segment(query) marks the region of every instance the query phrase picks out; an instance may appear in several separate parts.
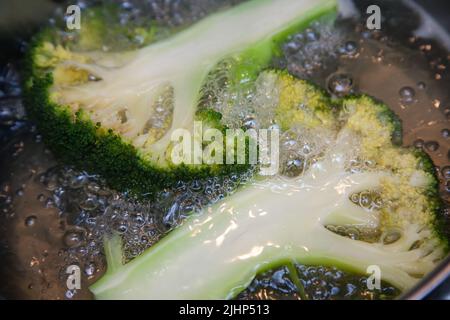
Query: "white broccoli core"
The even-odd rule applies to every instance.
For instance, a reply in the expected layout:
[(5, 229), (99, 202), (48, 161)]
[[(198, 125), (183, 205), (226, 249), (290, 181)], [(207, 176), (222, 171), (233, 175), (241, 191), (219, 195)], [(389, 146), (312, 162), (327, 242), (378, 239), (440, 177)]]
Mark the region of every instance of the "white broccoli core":
[(334, 265), (345, 266), (364, 274), (368, 266), (378, 266), (381, 271), (381, 279), (403, 290), (412, 286), (417, 280), (416, 276), (421, 276), (433, 268), (436, 257), (434, 253), (428, 254), (431, 248), (410, 248), (415, 242), (428, 236), (427, 231), (421, 231), (412, 223), (403, 232), (400, 239), (391, 244), (371, 243), (355, 240), (333, 233), (325, 227), (330, 224), (377, 229), (379, 222), (379, 213), (375, 210), (370, 211), (354, 204), (349, 198), (352, 194), (366, 190), (378, 190), (381, 181), (392, 177), (394, 173), (377, 170), (354, 173), (346, 171), (351, 140), (346, 132), (341, 132), (323, 158), (314, 164), (300, 177), (288, 179), (277, 177), (247, 185), (233, 195), (207, 209), (204, 214), (191, 217), (157, 244), (139, 257), (124, 265), (121, 262), (120, 243), (115, 245), (116, 261), (110, 253), (108, 264), (111, 268), (102, 279), (91, 288), (96, 297), (102, 299), (218, 299), (231, 298), (247, 287), (254, 277), (261, 271), (288, 262), (307, 264)]
[[(56, 88), (62, 103), (88, 111), (92, 120), (101, 123), (104, 127), (113, 129), (154, 160), (162, 164), (167, 160), (165, 154), (172, 132), (178, 128), (192, 129), (193, 120), (199, 97), (200, 90), (207, 75), (217, 63), (225, 58), (241, 52), (265, 41), (270, 41), (273, 37), (297, 22), (329, 11), (336, 5), (334, 0), (311, 1), (307, 0), (263, 0), (248, 2), (205, 18), (193, 26), (165, 40), (148, 46), (134, 53), (128, 53), (121, 57), (107, 56), (96, 53), (87, 54), (97, 63), (89, 64), (82, 64), (75, 62), (65, 62), (88, 71), (97, 81), (75, 86)], [(173, 106), (163, 106), (173, 110), (168, 121), (168, 127), (155, 139), (152, 133), (145, 130), (155, 113), (154, 106), (167, 86), (173, 88)]]

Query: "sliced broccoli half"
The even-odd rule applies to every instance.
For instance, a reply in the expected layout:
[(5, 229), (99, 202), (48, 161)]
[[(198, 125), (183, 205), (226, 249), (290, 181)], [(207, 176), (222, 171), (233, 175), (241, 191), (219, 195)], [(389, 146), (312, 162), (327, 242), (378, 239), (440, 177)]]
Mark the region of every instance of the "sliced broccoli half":
[[(339, 266), (344, 269), (364, 274), (369, 266), (380, 267), (382, 280), (406, 291), (434, 267), (447, 251), (447, 241), (440, 235), (438, 219), (439, 200), (433, 166), (425, 154), (398, 145), (401, 123), (387, 106), (367, 96), (356, 96), (334, 102), (322, 91), (302, 80), (297, 80), (283, 72), (265, 71), (260, 76), (259, 82), (271, 83), (278, 95), (277, 121), (284, 132), (299, 130), (307, 135), (325, 137), (329, 140), (301, 174), (296, 177), (278, 176), (258, 179), (241, 187), (237, 192), (206, 209), (204, 213), (190, 216), (185, 222), (140, 256), (124, 264), (120, 237), (114, 236), (106, 241), (108, 268), (107, 273), (90, 288), (97, 299), (231, 299), (247, 287), (258, 273), (286, 264), (295, 263)], [(371, 237), (355, 239), (346, 234), (333, 233), (336, 227), (363, 230), (367, 234), (378, 234), (375, 240)]]
[[(259, 73), (270, 64), (272, 58), (281, 52), (280, 46), (290, 34), (305, 27), (314, 19), (335, 12), (335, 0), (310, 1), (306, 0), (252, 0), (214, 14), (177, 33), (158, 32), (157, 26), (146, 28), (128, 28), (106, 18), (102, 10), (89, 10), (83, 13), (82, 28), (73, 41), (68, 41), (65, 33), (61, 34), (52, 29), (44, 31), (37, 36), (30, 50), (26, 68), (25, 87), (26, 104), (50, 148), (64, 161), (101, 175), (116, 189), (132, 191), (136, 193), (153, 193), (178, 181), (224, 174), (248, 169), (248, 165), (210, 165), (186, 163), (174, 164), (170, 156), (173, 149), (172, 133), (178, 129), (192, 130), (194, 120), (202, 121), (209, 127), (225, 130), (220, 114), (200, 104), (205, 83), (226, 62), (226, 80), (230, 91), (239, 90), (246, 86), (252, 87)], [(141, 45), (129, 45), (129, 39), (141, 39)], [(113, 43), (105, 52), (105, 39)], [(160, 39), (163, 33), (167, 38)]]

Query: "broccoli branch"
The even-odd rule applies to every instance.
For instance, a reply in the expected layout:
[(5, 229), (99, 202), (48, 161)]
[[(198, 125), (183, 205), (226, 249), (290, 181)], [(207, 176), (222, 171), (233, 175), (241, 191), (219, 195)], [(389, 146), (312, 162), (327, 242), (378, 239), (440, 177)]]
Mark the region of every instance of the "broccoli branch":
[[(272, 56), (277, 49), (277, 37), (281, 37), (293, 27), (331, 10), (335, 7), (335, 0), (308, 1), (302, 0), (280, 0), (276, 1), (260, 0), (248, 2), (204, 19), (193, 26), (163, 41), (152, 44), (133, 53), (128, 52), (110, 59), (95, 57), (103, 55), (92, 53), (83, 55), (83, 61), (64, 60), (60, 67), (82, 70), (97, 80), (75, 85), (54, 86), (59, 103), (88, 111), (90, 117), (95, 123), (100, 122), (103, 126), (114, 129), (156, 163), (163, 165), (167, 162), (166, 152), (173, 131), (180, 128), (191, 129), (197, 107), (200, 91), (209, 72), (223, 59), (232, 57), (236, 58), (250, 49), (252, 62), (245, 66), (240, 66), (238, 78), (253, 71), (248, 69), (262, 69), (269, 63)], [(172, 106), (164, 106), (172, 109), (171, 120), (161, 135), (156, 138), (145, 130), (148, 120), (154, 115), (155, 109), (150, 107), (157, 102), (166, 87), (173, 91)], [(105, 63), (104, 59), (115, 61), (117, 63)], [(80, 58), (77, 54), (72, 58)]]

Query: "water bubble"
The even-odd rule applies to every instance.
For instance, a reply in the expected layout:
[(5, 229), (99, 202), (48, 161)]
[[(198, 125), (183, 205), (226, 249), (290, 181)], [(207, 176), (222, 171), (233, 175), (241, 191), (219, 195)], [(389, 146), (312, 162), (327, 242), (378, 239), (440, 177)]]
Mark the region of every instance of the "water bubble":
[(436, 99), (435, 98), (432, 102), (432, 103), (435, 108), (439, 108), (441, 104), (440, 100)]
[(347, 41), (345, 45), (346, 52), (350, 54), (352, 54), (356, 53), (358, 46), (356, 42), (352, 41)]
[(86, 220), (85, 220), (87, 225), (89, 225), (95, 227), (95, 226), (97, 223), (97, 219), (94, 217), (88, 217), (90, 218), (86, 218)]
[(214, 192), (213, 188), (211, 187), (213, 186), (207, 185), (205, 188), (205, 194), (208, 196), (212, 195)]
[(144, 216), (140, 213), (135, 214), (131, 215), (132, 222), (138, 226), (143, 226), (145, 224), (146, 220)]
[(178, 181), (175, 185), (175, 190), (178, 192), (183, 192), (187, 190), (187, 186), (185, 182), (181, 181)]
[(401, 232), (397, 230), (392, 230), (385, 232), (381, 237), (381, 242), (384, 244), (391, 244), (397, 241), (401, 238)]
[(84, 246), (81, 246), (77, 248), (78, 253), (82, 256), (84, 256), (88, 253), (88, 249)]
[(285, 139), (287, 140), (283, 141), (283, 145), (286, 149), (290, 150), (288, 149), (294, 149), (297, 145), (297, 140), (293, 139)]
[(101, 188), (98, 183), (94, 182), (91, 181), (86, 184), (86, 187), (87, 191), (91, 192), (95, 194), (99, 193), (101, 189)]
[(337, 73), (331, 76), (328, 80), (328, 84), (327, 86), (329, 91), (333, 94), (339, 97), (342, 97), (352, 92), (353, 86), (353, 80), (350, 75)]
[(140, 233), (141, 230), (140, 227), (136, 226), (131, 226), (128, 231), (131, 234), (133, 234), (133, 239), (134, 241), (138, 241), (139, 240), (137, 234)]
[(71, 178), (69, 183), (69, 187), (76, 189), (83, 187), (88, 180), (87, 176), (83, 175), (78, 175), (80, 176), (75, 175), (75, 176)]
[(91, 211), (95, 210), (98, 206), (99, 205), (97, 199), (93, 197), (88, 197), (88, 198), (79, 204), (80, 208), (87, 211)]
[(360, 205), (364, 208), (369, 208), (372, 201), (371, 195), (367, 192), (361, 192), (360, 197), (360, 202), (359, 200)]
[(11, 196), (6, 196), (5, 200), (4, 198), (4, 203), (7, 204), (11, 204), (13, 201), (13, 197)]
[(340, 290), (339, 287), (333, 286), (330, 291), (330, 295), (332, 296), (336, 296), (340, 294)]
[(24, 195), (24, 189), (23, 188), (19, 188), (18, 190), (17, 188), (16, 195), (20, 197)]
[(76, 292), (76, 290), (67, 290), (65, 294), (65, 296), (67, 299), (71, 299), (75, 296)]
[(28, 216), (25, 220), (25, 226), (30, 227), (34, 226), (37, 220), (37, 217), (34, 215), (30, 215), (32, 216)]
[(445, 178), (443, 179), (450, 180), (450, 166), (446, 166), (442, 168), (441, 173), (442, 171), (442, 176)]
[(125, 221), (120, 221), (115, 223), (115, 230), (119, 233), (123, 233), (127, 232), (128, 228), (128, 223)]
[(85, 231), (77, 229), (75, 230), (70, 230), (65, 233), (63, 237), (63, 241), (65, 246), (69, 248), (76, 248), (78, 247), (84, 242), (85, 238)]
[(413, 144), (414, 146), (415, 147), (419, 149), (422, 149), (424, 146), (424, 142), (425, 144), (424, 140), (420, 139), (416, 139), (418, 140), (415, 140)]
[(160, 232), (155, 224), (146, 224), (142, 229), (142, 230), (148, 238), (147, 239), (147, 240), (156, 238), (159, 236)]
[(306, 39), (311, 42), (316, 41), (320, 39), (320, 34), (314, 30), (308, 29), (307, 28), (305, 35), (306, 35)]
[(310, 144), (304, 144), (299, 151), (299, 153), (305, 156), (307, 156), (312, 153), (312, 148)]
[(360, 198), (359, 194), (357, 193), (353, 193), (350, 197), (350, 199), (353, 203), (358, 204), (359, 204)]
[(6, 193), (9, 193), (11, 189), (11, 185), (7, 183), (5, 183), (2, 187), (2, 191)]
[(128, 1), (125, 1), (121, 3), (121, 8), (125, 10), (131, 10), (133, 9), (133, 5), (132, 3)]
[(199, 180), (195, 180), (191, 182), (190, 189), (191, 190), (194, 192), (199, 192), (203, 190), (203, 185)]
[(256, 129), (258, 125), (256, 119), (250, 116), (249, 116), (244, 119), (244, 127), (247, 129)]
[(304, 61), (302, 64), (303, 68), (307, 71), (310, 72), (314, 69), (314, 65), (311, 63), (307, 61)]
[(427, 142), (426, 142), (424, 146), (425, 146), (426, 150), (433, 152), (437, 151), (438, 150), (440, 146), (438, 142), (434, 141), (429, 141)]
[(339, 53), (345, 56), (347, 56), (351, 57), (356, 55), (358, 51), (358, 46), (356, 42), (354, 41), (348, 41), (343, 45), (341, 45), (338, 49)]
[(14, 113), (9, 109), (4, 108), (0, 109), (0, 123), (7, 124), (12, 122), (15, 118)]
[(281, 171), (284, 176), (289, 177), (296, 177), (300, 175), (304, 172), (305, 168), (305, 159), (297, 155), (293, 154), (288, 154), (286, 158), (283, 160), (282, 167)]
[(418, 81), (417, 86), (420, 90), (422, 90), (426, 89), (426, 84), (423, 82), (419, 82)]
[(40, 181), (45, 187), (46, 189), (50, 191), (54, 191), (58, 186), (58, 178), (57, 174), (50, 171), (50, 172), (47, 173), (41, 176)]
[(415, 100), (415, 93), (414, 89), (408, 86), (404, 86), (406, 87), (402, 87), (399, 91), (399, 94), (401, 102), (405, 104), (410, 104), (414, 102)]
[(88, 80), (92, 82), (98, 82), (102, 80), (103, 79), (95, 75), (91, 74), (88, 75)]
[(293, 54), (300, 50), (301, 46), (300, 43), (296, 42), (288, 42), (284, 47), (284, 48), (288, 55), (289, 54)]
[(354, 285), (349, 283), (349, 284), (346, 285), (346, 291), (345, 295), (346, 297), (350, 297), (354, 295), (357, 291), (357, 287)]
[(93, 276), (95, 274), (96, 270), (96, 266), (94, 262), (90, 262), (86, 264), (84, 268), (84, 273), (89, 277)]

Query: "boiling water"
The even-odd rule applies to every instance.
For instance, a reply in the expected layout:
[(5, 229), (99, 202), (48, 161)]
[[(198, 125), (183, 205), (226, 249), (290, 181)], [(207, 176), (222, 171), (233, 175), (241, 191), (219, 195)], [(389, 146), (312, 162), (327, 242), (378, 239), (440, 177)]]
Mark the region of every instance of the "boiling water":
[[(42, 138), (32, 123), (27, 120), (22, 104), (18, 73), (15, 64), (5, 63), (0, 74), (0, 115), (1, 163), (0, 216), (2, 265), (1, 270), (3, 282), (0, 293), (8, 298), (83, 299), (92, 297), (87, 288), (101, 276), (105, 269), (102, 243), (104, 235), (116, 231), (124, 237), (126, 259), (131, 259), (155, 243), (193, 211), (198, 213), (205, 207), (234, 192), (238, 185), (252, 182), (252, 172), (238, 176), (215, 178), (187, 183), (181, 182), (173, 188), (162, 192), (152, 201), (135, 200), (132, 196), (109, 189), (100, 177), (59, 164), (41, 142)], [(404, 127), (404, 144), (423, 148), (434, 160), (441, 182), (443, 200), (450, 201), (450, 138), (449, 55), (433, 41), (406, 34), (369, 32), (357, 20), (340, 19), (335, 27), (324, 23), (314, 23), (305, 31), (293, 36), (283, 47), (284, 57), (272, 62), (276, 67), (285, 68), (298, 77), (312, 80), (338, 97), (363, 91), (384, 101), (402, 118)], [(382, 292), (371, 292), (366, 289), (365, 277), (348, 274), (335, 268), (313, 267), (294, 265), (260, 274), (239, 298), (244, 299), (359, 299), (392, 298), (398, 294), (397, 290), (384, 283)], [(239, 1), (155, 1), (143, 2), (131, 1), (121, 2), (121, 10), (118, 17), (122, 23), (143, 23), (149, 14), (161, 24), (171, 27), (190, 24), (212, 11)], [(224, 120), (229, 126), (254, 128), (271, 126), (274, 93), (236, 95), (229, 97), (220, 82), (211, 83), (208, 90), (215, 94), (214, 107), (224, 114)], [(287, 176), (297, 176), (303, 171), (307, 162), (314, 159), (326, 145), (326, 140), (289, 130), (282, 137), (282, 173)], [(82, 290), (68, 290), (66, 286), (66, 267), (75, 264), (81, 267), (82, 274)], [(357, 239), (377, 242), (381, 235), (365, 234), (363, 230), (336, 230), (332, 231)], [(293, 146), (307, 147), (310, 158), (293, 156)], [(58, 27), (58, 13), (51, 23)], [(355, 161), (355, 169), (366, 164)], [(299, 150), (294, 148), (296, 156)]]

